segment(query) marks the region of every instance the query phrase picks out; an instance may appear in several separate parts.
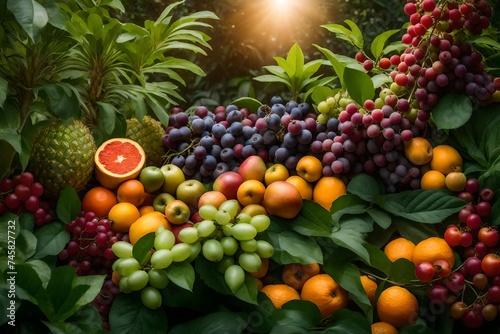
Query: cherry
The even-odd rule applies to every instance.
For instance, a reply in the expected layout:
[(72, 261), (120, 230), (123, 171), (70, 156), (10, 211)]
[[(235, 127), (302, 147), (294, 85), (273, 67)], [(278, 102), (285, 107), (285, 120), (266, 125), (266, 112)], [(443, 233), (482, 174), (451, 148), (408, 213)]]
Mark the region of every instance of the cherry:
[(474, 194), (479, 191), (480, 185), (477, 179), (475, 178), (471, 178), (466, 181), (465, 190), (466, 191), (472, 194)]
[(420, 282), (425, 283), (432, 281), (435, 275), (436, 271), (433, 265), (429, 262), (420, 262), (416, 267), (414, 272), (416, 277)]
[(459, 246), (461, 244), (462, 240), (462, 231), (456, 226), (454, 225), (450, 225), (446, 230), (444, 234), (444, 238), (447, 243), (451, 247)]
[(447, 278), (446, 283), (446, 287), (450, 290), (454, 292), (458, 292), (464, 289), (465, 281), (464, 275), (458, 272), (454, 272)]
[(480, 201), (476, 206), (476, 212), (479, 216), (484, 217), (486, 217), (490, 215), (492, 208), (491, 204), (489, 202), (485, 201)]
[(474, 304), (473, 306), (466, 311), (463, 317), (463, 324), (468, 328), (477, 328), (481, 327), (484, 321), (484, 319), (482, 315), (482, 309), (481, 305), (477, 304)]
[(483, 188), (480, 192), (480, 196), (481, 200), (486, 201), (490, 201), (493, 199), (494, 195), (494, 193), (492, 189), (488, 188)]
[(463, 301), (457, 301), (452, 304), (450, 308), (450, 316), (455, 319), (460, 319), (464, 316), (466, 311), (467, 311), (468, 307)]

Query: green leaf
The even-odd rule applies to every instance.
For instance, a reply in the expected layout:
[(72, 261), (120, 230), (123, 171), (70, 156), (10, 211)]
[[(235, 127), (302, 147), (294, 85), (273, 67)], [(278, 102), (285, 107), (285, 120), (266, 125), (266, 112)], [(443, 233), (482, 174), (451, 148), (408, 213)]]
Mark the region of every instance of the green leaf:
[(21, 230), (20, 226), (19, 217), (12, 213), (8, 212), (0, 215), (0, 222), (3, 229), (2, 233), (0, 233), (0, 247), (6, 249), (7, 249), (9, 244), (13, 242), (13, 238), (17, 238)]
[(118, 111), (112, 104), (100, 101), (96, 102), (100, 107), (99, 111), (98, 126), (99, 128), (109, 135), (113, 133), (115, 126), (116, 119), (116, 115)]
[(373, 268), (378, 270), (388, 276), (392, 263), (388, 258), (386, 254), (379, 248), (370, 243), (366, 242), (364, 244), (365, 249), (369, 252), (369, 261), (367, 264)]
[(154, 241), (156, 236), (156, 232), (150, 232), (143, 236), (134, 244), (132, 252), (134, 258), (142, 265), (146, 264), (150, 257), (150, 253), (154, 245)]
[(244, 313), (238, 312), (221, 311), (217, 312), (211, 312), (210, 314), (203, 316), (194, 318), (190, 320), (179, 324), (175, 326), (168, 331), (169, 334), (202, 333), (210, 334), (229, 333), (240, 333), (244, 332), (248, 324), (248, 317), (246, 317)]
[(40, 259), (50, 255), (58, 255), (68, 242), (69, 242), (70, 238), (69, 233), (65, 229), (65, 225), (54, 221), (49, 224), (44, 225), (37, 229), (34, 233), (38, 240), (35, 254), (32, 258)]
[(302, 300), (291, 300), (283, 305), (280, 309), (276, 310), (272, 315), (277, 321), (271, 332), (273, 334), (284, 333), (282, 334), (293, 333), (311, 333), (320, 323), (322, 319), (321, 315), (317, 306), (310, 301)]
[(68, 333), (83, 334), (91, 333), (100, 334), (110, 333), (102, 328), (102, 319), (97, 308), (96, 308), (90, 304), (88, 304), (63, 322), (56, 322), (42, 321), (51, 331), (54, 334), (64, 334)]
[(89, 286), (88, 290), (82, 295), (77, 300), (75, 303), (75, 307), (82, 307), (86, 305), (91, 303), (96, 297), (99, 293), (103, 285), (106, 275), (89, 275), (85, 276), (76, 276), (73, 281), (73, 289), (79, 286)]
[(338, 77), (340, 81), (341, 87), (343, 89), (345, 89), (344, 78), (344, 71), (346, 67), (346, 65), (339, 60), (340, 56), (334, 53), (330, 50), (326, 48), (324, 48), (318, 45), (314, 44), (314, 46), (326, 56), (335, 73)]
[(430, 224), (424, 223), (418, 223), (404, 218), (398, 217), (394, 217), (394, 223), (399, 234), (403, 237), (415, 243), (432, 236), (439, 236), (435, 226)]
[(353, 100), (360, 105), (363, 105), (365, 101), (374, 97), (375, 93), (375, 89), (372, 81), (370, 76), (363, 71), (360, 71), (346, 66), (343, 76), (345, 87)]
[(52, 111), (56, 116), (64, 121), (74, 118), (78, 119), (80, 115), (80, 107), (78, 97), (72, 89), (68, 86), (63, 83), (49, 83), (43, 85), (44, 91), (47, 95), (50, 105)]
[(257, 295), (258, 293), (257, 284), (255, 279), (251, 274), (247, 273), (245, 275), (245, 281), (242, 287), (237, 291), (234, 294), (237, 298), (251, 304), (257, 304)]
[(443, 190), (426, 190), (416, 189), (418, 190), (403, 191), (396, 194), (389, 194), (376, 196), (372, 201), (395, 216), (403, 217), (417, 222), (433, 224), (442, 222), (446, 218), (453, 214), (458, 212), (467, 203), (460, 199), (453, 193)]
[[(17, 287), (16, 292), (17, 297), (23, 300), (28, 300), (37, 305), (41, 308), (47, 304), (45, 303), (51, 303), (46, 291), (42, 285), (42, 282), (35, 269), (31, 265), (27, 264), (16, 264), (16, 270), (17, 274), (15, 277), (15, 283)], [(39, 302), (43, 304), (39, 306)]]
[(445, 130), (458, 128), (466, 123), (470, 118), (473, 111), (473, 107), (471, 99), (464, 94), (450, 93), (440, 98), (437, 104), (432, 108), (432, 117), (438, 129), (445, 129)]
[(297, 216), (292, 221), (273, 216), (271, 218), (274, 223), (280, 221), (282, 225), (287, 227), (304, 236), (321, 236), (326, 237), (330, 235), (332, 224), (332, 219), (330, 213), (317, 203), (309, 200), (303, 200), (302, 208)]
[(339, 309), (333, 313), (332, 320), (327, 326), (323, 333), (329, 333), (358, 334), (364, 334), (362, 333), (371, 334), (370, 321), (360, 313), (349, 309)]
[(407, 284), (411, 281), (415, 279), (415, 273), (414, 275), (415, 267), (414, 263), (404, 258), (400, 258), (393, 262), (392, 262), (389, 273), (389, 279), (402, 285)]
[(195, 273), (191, 263), (182, 262), (180, 263), (173, 263), (167, 268), (165, 270), (171, 282), (180, 287), (187, 290), (192, 291), (195, 278)]
[(392, 219), (390, 215), (386, 212), (382, 210), (380, 210), (374, 207), (370, 207), (367, 211), (367, 212), (374, 221), (376, 223), (381, 227), (384, 229), (386, 229), (390, 227), (392, 223)]
[[(7, 97), (8, 85), (8, 81), (6, 80), (2, 77), (0, 77), (0, 108), (2, 108), (4, 104)], [(15, 117), (19, 119), (19, 114), (15, 113), (8, 115), (10, 113), (3, 113), (0, 116), (0, 125), (5, 124), (2, 122), (3, 118), (11, 117)], [(15, 126), (14, 129), (17, 129), (17, 126)], [(3, 114), (7, 114), (5, 115), (3, 115)]]
[(258, 109), (262, 106), (262, 104), (259, 100), (249, 97), (241, 97), (229, 103), (235, 105), (239, 108), (245, 108), (249, 109), (252, 113), (256, 113)]
[(330, 237), (335, 244), (348, 249), (353, 252), (366, 262), (369, 262), (369, 255), (365, 247), (363, 246), (364, 240), (369, 232), (373, 231), (373, 220), (368, 215), (364, 214), (363, 215), (349, 216), (350, 217), (345, 216), (341, 219), (338, 230), (333, 231)]
[(34, 15), (34, 6), (33, 0), (7, 0), (7, 8), (14, 16), (23, 29), (33, 42), (35, 38)]
[(364, 201), (371, 202), (375, 196), (385, 193), (384, 187), (380, 181), (378, 181), (373, 177), (367, 174), (358, 174), (351, 179), (347, 185), (346, 193), (350, 193), (356, 195)]
[(40, 280), (43, 287), (44, 288), (46, 288), (51, 276), (52, 270), (47, 263), (41, 260), (31, 260), (27, 262), (26, 263), (26, 264), (32, 267), (36, 272)]
[(58, 198), (56, 209), (56, 213), (58, 218), (66, 224), (77, 218), (78, 215), (81, 210), (81, 202), (79, 197), (76, 191), (71, 185), (67, 185), (67, 186), (63, 188)]
[(341, 217), (345, 214), (361, 214), (366, 212), (369, 207), (367, 203), (361, 199), (357, 195), (351, 194), (347, 194), (339, 197), (333, 202), (330, 211), (334, 223), (339, 221)]
[(344, 40), (348, 42), (359, 50), (363, 49), (363, 45), (364, 43), (362, 33), (355, 23), (349, 19), (344, 21), (350, 26), (351, 30), (339, 24), (333, 24), (321, 25), (321, 27), (325, 28), (329, 31), (335, 34), (337, 38)]
[(139, 292), (135, 292), (129, 294), (121, 293), (116, 296), (111, 307), (109, 316), (110, 330), (111, 333), (128, 334), (145, 333), (154, 334), (163, 334), (167, 332), (167, 318), (164, 310), (161, 308), (154, 310), (150, 309), (143, 305)]
[(314, 262), (323, 263), (323, 258), (321, 250), (314, 238), (310, 237), (306, 237), (294, 231), (288, 230), (278, 232), (272, 231), (272, 226), (262, 233), (262, 238), (272, 244), (275, 250), (272, 259), (281, 264), (292, 263), (296, 262), (305, 264)]
[(35, 254), (37, 245), (37, 239), (31, 231), (22, 229), (16, 239), (16, 257), (25, 261)]
[(402, 29), (394, 29), (392, 30), (388, 30), (383, 32), (375, 37), (371, 43), (370, 49), (372, 54), (375, 59), (380, 59), (383, 54), (383, 51), (386, 43), (389, 38), (400, 31)]

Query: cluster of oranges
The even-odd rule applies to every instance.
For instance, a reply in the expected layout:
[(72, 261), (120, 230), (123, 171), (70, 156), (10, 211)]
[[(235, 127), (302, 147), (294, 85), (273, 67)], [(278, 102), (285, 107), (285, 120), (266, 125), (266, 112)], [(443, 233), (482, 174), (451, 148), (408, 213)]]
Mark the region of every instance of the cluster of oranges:
[(426, 139), (422, 137), (416, 137), (405, 143), (405, 154), (409, 161), (419, 166), (422, 174), (421, 181), (421, 188), (425, 190), (432, 189), (448, 189), (455, 192), (463, 191), (467, 180), (463, 171), (463, 159), (457, 150), (453, 147), (449, 145), (443, 144), (432, 147), (431, 143)]

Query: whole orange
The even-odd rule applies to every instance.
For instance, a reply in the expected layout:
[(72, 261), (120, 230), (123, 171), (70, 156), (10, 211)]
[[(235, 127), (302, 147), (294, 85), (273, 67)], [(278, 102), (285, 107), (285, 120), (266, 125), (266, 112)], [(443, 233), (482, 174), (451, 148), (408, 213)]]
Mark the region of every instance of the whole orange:
[(455, 260), (455, 255), (453, 250), (444, 239), (437, 237), (430, 237), (419, 242), (415, 247), (413, 253), (413, 263), (417, 265), (422, 262), (428, 262), (433, 263), (437, 260), (441, 259), (446, 261), (453, 267)]
[(108, 217), (111, 222), (111, 229), (116, 232), (129, 232), (130, 227), (141, 215), (138, 208), (134, 205), (130, 203), (126, 202), (122, 202), (114, 205), (109, 212)]
[(257, 180), (246, 180), (238, 187), (237, 194), (237, 200), (242, 206), (246, 206), (252, 204), (261, 204), (263, 199), (266, 188), (264, 184)]
[(302, 198), (308, 200), (312, 200), (313, 194), (313, 188), (312, 184), (301, 177), (297, 175), (293, 175), (289, 177), (284, 181), (291, 183), (300, 191)]
[(164, 215), (157, 211), (152, 212), (139, 217), (130, 227), (129, 231), (129, 235), (130, 243), (134, 244), (143, 236), (151, 232), (156, 232), (161, 225), (166, 229), (171, 230), (172, 228)]
[(419, 305), (417, 299), (410, 291), (403, 287), (397, 286), (392, 286), (382, 291), (377, 301), (377, 313), (380, 321), (389, 323), (398, 329), (415, 323), (418, 317), (419, 311)]
[(430, 165), (431, 169), (436, 170), (446, 175), (452, 172), (461, 172), (463, 169), (463, 160), (461, 156), (457, 150), (453, 147), (449, 145), (442, 144), (437, 146), (433, 148), (432, 160), (430, 161)]
[(384, 322), (378, 321), (380, 322), (376, 322), (371, 325), (371, 333), (374, 334), (398, 334), (398, 330), (392, 325), (386, 322)]
[(303, 264), (299, 263), (290, 263), (284, 265), (282, 273), (282, 279), (284, 283), (288, 285), (297, 290), (301, 290), (306, 281), (310, 278), (320, 273), (320, 267), (318, 263)]
[(417, 165), (423, 165), (430, 162), (433, 156), (433, 150), (432, 146), (428, 140), (422, 137), (414, 137), (409, 141), (404, 143), (404, 152), (409, 161)]
[(414, 260), (413, 259), (413, 253), (415, 246), (413, 242), (405, 238), (401, 237), (394, 239), (388, 243), (384, 248), (384, 252), (389, 259), (389, 260), (393, 262), (400, 258), (404, 258), (410, 261)]
[(98, 186), (93, 188), (86, 192), (82, 199), (81, 206), (82, 210), (86, 212), (92, 212), (99, 218), (108, 216), (109, 212), (114, 205), (118, 203), (116, 195), (113, 191), (101, 186)]
[(285, 284), (270, 284), (262, 287), (260, 291), (267, 295), (267, 296), (271, 301), (275, 307), (275, 308), (279, 309), (287, 302), (293, 300), (300, 300), (300, 295), (296, 290)]
[(318, 180), (314, 186), (313, 191), (313, 201), (319, 204), (329, 211), (333, 202), (339, 197), (346, 194), (346, 186), (344, 182), (339, 178), (334, 176), (324, 176)]
[(435, 170), (430, 170), (423, 174), (423, 175), (421, 179), (421, 188), (425, 190), (440, 189), (446, 189), (445, 175), (439, 171)]
[(117, 197), (119, 202), (127, 202), (132, 204), (138, 207), (143, 203), (146, 197), (145, 190), (143, 184), (139, 180), (135, 179), (130, 179), (132, 180), (127, 180), (120, 184), (117, 190)]
[(327, 274), (318, 274), (307, 280), (303, 286), (300, 295), (302, 300), (308, 300), (314, 303), (319, 309), (323, 317), (330, 316), (335, 311), (339, 309), (344, 308), (347, 306), (349, 299), (349, 293), (340, 286), (332, 277)]
[(305, 180), (309, 182), (314, 182), (320, 179), (323, 175), (323, 164), (319, 159), (314, 156), (309, 155), (305, 155), (299, 159), (296, 166), (296, 170), (297, 174)]
[(291, 219), (297, 216), (302, 206), (302, 197), (298, 189), (293, 185), (285, 181), (275, 181), (268, 185), (265, 191), (262, 205), (270, 215), (273, 215), (288, 219)]

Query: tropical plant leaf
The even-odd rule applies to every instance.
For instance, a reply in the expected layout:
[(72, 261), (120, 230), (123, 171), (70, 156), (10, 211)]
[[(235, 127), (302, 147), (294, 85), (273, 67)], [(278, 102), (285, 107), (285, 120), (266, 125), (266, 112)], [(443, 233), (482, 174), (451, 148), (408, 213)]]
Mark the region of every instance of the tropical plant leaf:
[(432, 108), (432, 116), (437, 128), (446, 130), (458, 128), (466, 123), (472, 115), (473, 107), (471, 99), (464, 94), (450, 93), (440, 98), (437, 104)]

